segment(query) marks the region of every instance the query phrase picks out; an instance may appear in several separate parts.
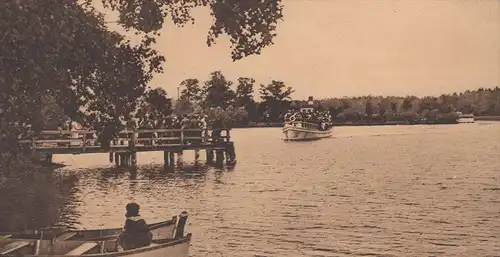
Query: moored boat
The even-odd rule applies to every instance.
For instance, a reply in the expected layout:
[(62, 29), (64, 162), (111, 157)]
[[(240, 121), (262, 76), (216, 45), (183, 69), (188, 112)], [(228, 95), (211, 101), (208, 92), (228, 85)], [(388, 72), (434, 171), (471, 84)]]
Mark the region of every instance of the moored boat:
[(21, 256), (28, 257), (32, 256), (47, 257), (83, 256), (104, 257), (126, 256), (133, 257), (188, 257), (191, 237), (191, 233), (180, 238), (163, 240), (156, 240), (149, 246), (123, 251), (119, 251), (117, 245), (117, 239), (102, 241), (83, 241), (71, 240), (67, 241), (51, 240), (19, 239), (6, 239), (0, 240), (0, 256)]
[(458, 112), (459, 118), (458, 116), (457, 122), (460, 123), (474, 123), (475, 121), (474, 115), (472, 114), (464, 114), (460, 112)]
[(326, 124), (323, 125), (323, 129), (320, 130), (321, 125), (306, 122), (298, 121), (289, 121), (285, 123), (285, 124), (282, 130), (283, 136), (284, 141), (296, 141), (315, 140), (323, 138), (327, 138), (332, 136), (332, 133), (330, 129), (326, 127)]
[[(63, 241), (68, 240), (91, 241), (95, 241), (110, 240), (116, 238), (122, 232), (123, 228), (96, 229), (84, 230), (70, 230), (63, 228), (50, 228), (48, 229), (44, 229), (31, 231), (15, 232), (0, 232), (0, 239), (39, 239), (41, 240), (46, 239)], [(153, 240), (161, 240), (170, 239), (183, 236), (184, 226), (188, 216), (187, 212), (182, 212), (179, 217), (175, 216), (168, 220), (160, 222), (154, 223), (148, 225), (150, 230), (153, 235)]]

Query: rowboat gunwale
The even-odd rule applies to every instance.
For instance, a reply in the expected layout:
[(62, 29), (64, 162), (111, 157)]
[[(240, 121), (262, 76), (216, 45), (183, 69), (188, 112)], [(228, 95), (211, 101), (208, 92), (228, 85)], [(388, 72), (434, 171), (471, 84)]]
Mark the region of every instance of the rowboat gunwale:
[[(152, 244), (158, 244), (129, 250), (122, 251), (91, 254), (82, 254), (78, 256), (106, 257), (113, 257), (133, 255), (147, 252), (165, 248), (176, 245), (185, 243), (188, 244), (188, 251), (189, 249), (189, 245), (192, 237), (192, 233), (187, 233), (184, 237), (171, 239), (158, 240), (154, 240)], [(41, 257), (66, 257), (71, 255), (63, 254), (46, 255), (48, 254), (41, 255), (29, 254), (24, 254), (20, 256), (26, 257), (30, 257), (34, 256)], [(24, 241), (32, 243), (36, 243), (38, 241), (52, 241), (50, 240), (43, 240), (29, 239), (25, 240), (21, 239), (5, 239), (11, 241)], [(91, 242), (97, 242), (98, 244), (102, 244), (106, 241), (116, 241), (114, 240), (108, 240), (100, 241), (102, 240), (92, 241), (78, 241), (76, 240), (72, 242), (80, 242), (83, 244)], [(11, 257), (15, 257), (19, 256), (14, 253), (10, 254), (0, 255), (0, 256)], [(59, 241), (54, 241), (55, 244)], [(185, 256), (187, 257), (188, 252)]]
[[(5, 239), (20, 239), (30, 237), (42, 236), (44, 234), (48, 234), (53, 236), (51, 237), (58, 237), (67, 234), (72, 233), (76, 233), (76, 235), (80, 235), (88, 233), (93, 233), (101, 231), (107, 231), (109, 232), (114, 231), (117, 233), (104, 236), (95, 237), (91, 238), (77, 239), (77, 241), (95, 241), (106, 240), (111, 239), (118, 236), (123, 229), (121, 228), (115, 228), (93, 229), (82, 229), (78, 230), (66, 229), (62, 228), (58, 231), (59, 227), (54, 229), (44, 229), (27, 231), (17, 232), (0, 232), (0, 240)], [(176, 226), (178, 218), (175, 214), (171, 219), (149, 224), (148, 225), (150, 230), (171, 226)], [(1, 238), (6, 236), (10, 236), (6, 238)], [(65, 240), (71, 240), (70, 238)]]

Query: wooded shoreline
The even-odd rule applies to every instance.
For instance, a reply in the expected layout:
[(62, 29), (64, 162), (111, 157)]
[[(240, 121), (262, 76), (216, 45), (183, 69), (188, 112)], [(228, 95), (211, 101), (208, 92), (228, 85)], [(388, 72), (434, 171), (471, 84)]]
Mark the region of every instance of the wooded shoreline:
[[(375, 121), (369, 122), (363, 121), (365, 122), (333, 122), (332, 125), (333, 127), (346, 126), (379, 126), (402, 125), (441, 125), (458, 124), (455, 122), (445, 122), (447, 121), (439, 122), (420, 122), (398, 121)], [(279, 127), (283, 127), (285, 122), (271, 122), (267, 123), (263, 122), (258, 123), (243, 125), (235, 125), (234, 128), (258, 128)], [(500, 121), (500, 116), (476, 116), (475, 119), (477, 121)]]

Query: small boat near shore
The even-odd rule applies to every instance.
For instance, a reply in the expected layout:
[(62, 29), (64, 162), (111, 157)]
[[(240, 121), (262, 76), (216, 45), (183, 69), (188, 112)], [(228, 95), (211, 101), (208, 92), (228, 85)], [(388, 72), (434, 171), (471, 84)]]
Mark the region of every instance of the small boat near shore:
[(299, 141), (314, 140), (331, 137), (332, 135), (331, 129), (324, 126), (324, 130), (320, 130), (320, 125), (306, 122), (298, 121), (289, 121), (285, 123), (285, 124), (282, 130), (283, 136), (283, 140), (288, 141)]
[[(97, 229), (81, 230), (69, 230), (65, 228), (47, 228), (49, 229), (15, 232), (0, 232), (0, 240), (11, 239), (38, 239), (42, 240), (46, 239), (62, 241), (72, 240), (87, 241), (98, 241), (116, 239), (123, 230), (122, 228)], [(178, 216), (174, 216), (168, 220), (150, 224), (148, 225), (150, 230), (153, 235), (153, 240), (166, 240), (175, 238), (183, 235), (184, 227), (186, 223), (188, 216), (187, 212), (183, 212)]]
[(458, 116), (457, 122), (460, 123), (473, 123), (475, 122), (475, 118), (473, 114), (463, 114), (460, 112), (458, 112), (459, 118)]
[(67, 241), (51, 240), (21, 239), (6, 239), (0, 240), (0, 256), (6, 256), (17, 257), (21, 256), (28, 257), (33, 256), (48, 257), (82, 256), (105, 257), (125, 256), (132, 257), (188, 257), (191, 238), (191, 233), (180, 238), (161, 240), (154, 240), (152, 244), (148, 246), (119, 252), (118, 247), (117, 239), (101, 241), (83, 241), (71, 240)]

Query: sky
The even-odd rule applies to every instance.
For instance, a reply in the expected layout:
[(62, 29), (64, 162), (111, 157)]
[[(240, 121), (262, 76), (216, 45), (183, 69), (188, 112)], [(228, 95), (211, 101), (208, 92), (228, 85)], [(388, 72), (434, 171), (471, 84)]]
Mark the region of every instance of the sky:
[(207, 9), (194, 10), (195, 24), (179, 28), (169, 23), (162, 30), (155, 47), (166, 57), (163, 74), (158, 74), (152, 82), (152, 87), (161, 86), (174, 98), (177, 94), (177, 86), (186, 78), (197, 78), (206, 81), (212, 71), (221, 70), (228, 79), (236, 81), (238, 77), (253, 77), (259, 83), (268, 83), (272, 80), (281, 80), (294, 89), (293, 99), (306, 99), (309, 95), (317, 99), (335, 97), (369, 95), (436, 95), (487, 87), (500, 86), (500, 0), (317, 0), (284, 0), (284, 20), (279, 23), (274, 44), (263, 51), (261, 55), (247, 57), (234, 63), (230, 57), (231, 49), (227, 38), (220, 38), (215, 46), (206, 46), (206, 36), (212, 20)]

